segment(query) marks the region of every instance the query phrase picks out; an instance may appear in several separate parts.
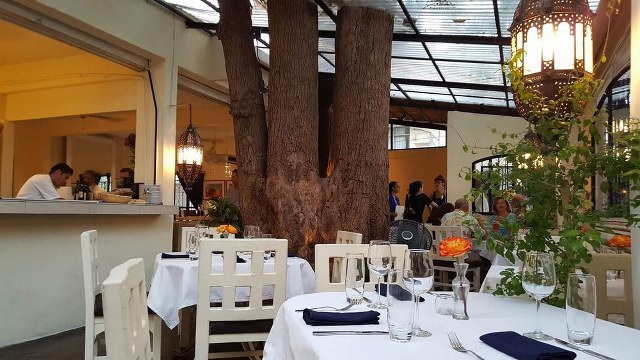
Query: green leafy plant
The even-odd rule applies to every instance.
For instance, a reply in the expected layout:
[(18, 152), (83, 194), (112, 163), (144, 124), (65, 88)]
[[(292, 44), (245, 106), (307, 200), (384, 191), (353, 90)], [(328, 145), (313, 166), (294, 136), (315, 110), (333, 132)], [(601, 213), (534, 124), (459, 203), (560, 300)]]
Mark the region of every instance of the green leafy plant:
[(241, 234), (243, 230), (242, 220), (240, 211), (236, 205), (227, 199), (223, 198), (217, 198), (209, 201), (209, 206), (207, 212), (207, 218), (204, 222), (207, 226), (233, 225)]
[[(490, 231), (486, 246), (515, 263), (515, 257), (522, 259), (527, 251), (545, 251), (555, 253), (557, 286), (555, 291), (548, 299), (549, 303), (559, 306), (564, 305), (564, 291), (568, 275), (583, 263), (591, 261), (590, 250), (601, 246), (600, 220), (612, 212), (605, 210), (596, 210), (591, 199), (591, 182), (596, 174), (601, 175), (600, 190), (607, 191), (610, 185), (607, 180), (622, 176), (631, 184), (631, 190), (638, 190), (640, 183), (640, 131), (634, 130), (618, 136), (613, 147), (606, 145), (601, 134), (606, 127), (604, 116), (584, 116), (585, 108), (592, 104), (594, 89), (601, 84), (589, 75), (577, 79), (572, 84), (561, 89), (559, 98), (555, 100), (546, 98), (525, 89), (521, 72), (515, 66), (519, 54), (515, 53), (509, 64), (509, 78), (513, 90), (529, 110), (527, 119), (530, 124), (526, 132), (521, 134), (502, 133), (502, 138), (520, 140), (514, 143), (498, 143), (491, 147), (493, 154), (504, 158), (511, 167), (509, 172), (480, 173), (469, 169), (464, 170), (466, 180), (474, 180), (493, 189), (500, 189), (509, 184), (505, 190), (495, 190), (494, 194), (509, 199), (516, 193), (526, 195), (523, 214), (514, 222), (504, 224), (508, 234)], [(519, 273), (505, 270), (494, 294), (503, 295), (519, 295), (524, 293)], [(639, 220), (629, 213), (629, 206), (640, 206), (640, 198), (634, 198), (623, 213), (632, 225)], [(473, 188), (468, 196), (472, 200), (478, 197), (484, 190), (480, 188)], [(519, 229), (527, 229), (523, 240), (517, 240)], [(557, 235), (560, 239), (552, 239), (551, 235)], [(476, 238), (482, 235), (476, 232)]]

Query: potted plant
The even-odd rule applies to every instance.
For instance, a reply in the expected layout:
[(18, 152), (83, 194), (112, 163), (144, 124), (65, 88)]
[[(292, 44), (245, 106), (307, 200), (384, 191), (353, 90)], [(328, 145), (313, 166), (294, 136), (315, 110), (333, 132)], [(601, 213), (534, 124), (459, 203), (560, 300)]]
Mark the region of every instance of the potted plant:
[[(523, 213), (514, 221), (502, 223), (507, 232), (489, 232), (486, 246), (515, 263), (515, 256), (523, 260), (525, 252), (532, 251), (550, 252), (555, 254), (557, 286), (547, 302), (560, 306), (564, 304), (564, 290), (568, 275), (583, 263), (591, 261), (590, 251), (599, 247), (602, 242), (600, 220), (610, 214), (605, 210), (596, 210), (592, 201), (591, 188), (596, 175), (603, 179), (599, 186), (602, 191), (607, 191), (609, 184), (606, 180), (622, 176), (631, 184), (631, 190), (638, 190), (640, 183), (640, 131), (633, 130), (616, 138), (614, 147), (605, 144), (602, 134), (606, 127), (602, 116), (584, 116), (593, 100), (593, 92), (600, 83), (589, 75), (577, 79), (573, 84), (563, 88), (557, 100), (548, 99), (525, 89), (520, 72), (515, 67), (516, 52), (509, 64), (510, 71), (508, 75), (513, 90), (528, 107), (530, 125), (525, 134), (502, 133), (502, 138), (516, 141), (495, 144), (491, 149), (494, 155), (501, 156), (512, 166), (509, 172), (484, 174), (470, 169), (465, 171), (465, 178), (489, 185), (496, 195), (511, 199), (516, 193), (527, 196)], [(519, 273), (505, 270), (494, 294), (505, 295), (519, 295), (524, 293)], [(638, 221), (629, 212), (629, 206), (639, 206), (640, 200), (636, 197), (627, 206), (624, 214), (631, 225)], [(483, 189), (473, 188), (468, 197), (472, 200), (482, 193)], [(519, 229), (527, 229), (523, 239), (518, 239)], [(508, 184), (508, 188), (500, 189), (501, 185)], [(552, 234), (560, 237), (552, 240)], [(471, 151), (466, 145), (464, 151)], [(478, 232), (475, 238), (482, 238)]]
[(216, 227), (216, 231), (221, 234), (230, 233), (236, 234), (238, 233), (242, 233), (243, 226), (240, 211), (236, 205), (227, 199), (223, 198), (216, 198), (209, 201), (207, 212), (207, 218), (203, 221), (207, 226)]

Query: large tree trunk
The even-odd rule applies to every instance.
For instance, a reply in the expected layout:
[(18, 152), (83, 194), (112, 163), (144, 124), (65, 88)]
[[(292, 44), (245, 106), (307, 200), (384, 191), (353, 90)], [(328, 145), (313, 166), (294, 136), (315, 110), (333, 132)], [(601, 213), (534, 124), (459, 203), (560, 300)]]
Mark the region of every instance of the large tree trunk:
[(261, 92), (262, 84), (261, 73), (253, 47), (249, 1), (227, 0), (219, 0), (221, 17), (219, 25), (218, 34), (223, 46), (231, 101), (231, 113), (234, 123), (234, 133), (237, 157), (240, 204), (244, 224), (259, 224), (267, 232), (273, 230), (269, 227), (273, 211), (264, 195), (265, 187), (267, 144), (267, 129), (263, 96)]
[[(381, 239), (385, 237), (388, 224), (388, 204), (387, 200), (388, 164), (387, 152), (390, 70), (393, 16), (385, 11), (359, 7), (342, 7), (338, 13), (336, 40), (336, 77), (330, 160), (333, 170), (331, 176), (338, 189), (338, 197), (327, 206), (324, 213), (339, 217), (336, 223), (344, 229), (363, 233), (364, 239)], [(328, 219), (333, 216), (324, 216)]]
[(269, 2), (270, 52), (269, 103), (268, 114), (269, 151), (268, 155), (267, 190), (266, 194), (274, 209), (273, 221), (276, 226), (276, 233), (289, 239), (289, 248), (305, 257), (309, 255), (303, 250), (303, 244), (314, 243), (320, 215), (319, 210), (324, 199), (323, 192), (319, 190), (320, 182), (318, 164), (318, 108), (317, 11), (316, 5), (306, 0)]
[[(392, 29), (392, 15), (381, 11), (362, 8), (343, 8), (339, 14), (336, 48), (337, 62), (334, 109), (329, 131), (322, 125), (323, 136), (330, 135), (332, 139), (319, 139), (318, 99), (317, 6), (307, 0), (273, 1), (269, 3), (270, 49), (270, 69), (268, 121), (266, 122), (255, 55), (252, 47), (248, 1), (220, 0), (221, 19), (220, 26), (230, 88), (240, 175), (241, 206), (245, 224), (256, 224), (271, 230), (275, 236), (289, 239), (289, 249), (312, 261), (315, 243), (334, 242), (337, 229), (362, 232), (366, 240), (385, 237), (388, 217), (387, 200), (387, 129), (389, 106), (390, 61)], [(329, 166), (326, 166), (328, 144)], [(324, 112), (330, 113), (330, 104)], [(324, 144), (321, 152), (318, 143)]]

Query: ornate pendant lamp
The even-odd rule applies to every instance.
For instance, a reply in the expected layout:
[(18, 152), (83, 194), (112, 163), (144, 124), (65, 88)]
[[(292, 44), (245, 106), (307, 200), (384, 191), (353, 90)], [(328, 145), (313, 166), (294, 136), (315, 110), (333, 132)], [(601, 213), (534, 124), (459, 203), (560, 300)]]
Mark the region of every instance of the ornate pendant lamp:
[[(587, 0), (521, 0), (515, 12), (510, 31), (512, 35), (511, 44), (512, 55), (521, 49), (520, 58), (516, 60), (516, 69), (520, 72), (526, 91), (536, 92), (548, 99), (557, 100), (562, 87), (570, 84), (576, 79), (588, 73), (593, 73), (593, 56), (592, 21), (594, 14), (590, 9)], [(515, 104), (521, 116), (528, 120), (529, 105), (523, 103), (519, 95), (514, 91)], [(567, 104), (562, 104), (555, 109), (561, 112), (569, 110)]]
[(180, 136), (177, 143), (177, 159), (176, 170), (179, 176), (185, 183), (187, 191), (191, 190), (193, 184), (201, 171), (203, 156), (203, 144), (200, 136), (192, 125), (191, 115), (192, 115), (191, 105), (189, 105), (189, 123), (188, 127)]

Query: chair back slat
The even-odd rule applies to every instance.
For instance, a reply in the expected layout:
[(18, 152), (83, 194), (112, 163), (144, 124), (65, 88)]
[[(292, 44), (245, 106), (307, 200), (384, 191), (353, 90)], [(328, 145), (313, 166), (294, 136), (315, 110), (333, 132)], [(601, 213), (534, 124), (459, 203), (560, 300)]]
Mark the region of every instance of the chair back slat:
[(152, 359), (151, 345), (149, 334), (149, 324), (146, 294), (146, 287), (143, 258), (129, 260), (124, 263), (113, 268), (103, 284), (104, 294), (105, 331), (107, 352), (112, 359), (129, 360)]
[(591, 262), (583, 265), (587, 270), (591, 274), (596, 278), (596, 316), (601, 319), (618, 323), (626, 326), (633, 327), (634, 323), (633, 298), (631, 260), (631, 254), (615, 254), (593, 253)]
[[(340, 261), (341, 265), (339, 271), (341, 276), (337, 277), (330, 273), (331, 268), (329, 263), (331, 259), (344, 259), (348, 253), (363, 253), (366, 260), (368, 252), (368, 244), (317, 244), (315, 247), (316, 292), (334, 291), (343, 291), (345, 290), (343, 273), (344, 274), (346, 270), (346, 261)], [(392, 244), (391, 247), (394, 268), (402, 268), (404, 259), (404, 252), (408, 247), (404, 244)], [(371, 276), (370, 281), (365, 283), (365, 291), (373, 291), (376, 283), (375, 277)]]

